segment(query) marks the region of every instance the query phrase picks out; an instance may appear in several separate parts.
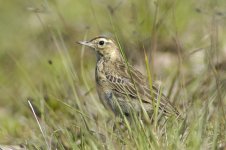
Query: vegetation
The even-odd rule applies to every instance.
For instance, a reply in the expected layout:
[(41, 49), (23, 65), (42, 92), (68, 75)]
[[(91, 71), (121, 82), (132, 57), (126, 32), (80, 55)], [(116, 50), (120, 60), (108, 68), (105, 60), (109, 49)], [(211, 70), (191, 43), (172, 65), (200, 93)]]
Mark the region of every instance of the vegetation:
[[(56, 0), (30, 1), (19, 0), (15, 1), (4, 1), (0, 7), (0, 42), (0, 143), (6, 145), (14, 145), (23, 144), (29, 149), (166, 149), (226, 149), (226, 143), (226, 59), (225, 0), (181, 0), (142, 0), (138, 1), (134, 0), (129, 1), (117, 0), (110, 1), (98, 0), (85, 0), (81, 1), (65, 0)], [(162, 127), (144, 123), (135, 117), (130, 123), (122, 119), (115, 117), (109, 110), (105, 110), (97, 96), (95, 88), (94, 70), (95, 66), (95, 56), (93, 51), (76, 44), (79, 40), (89, 39), (99, 35), (107, 35), (118, 40), (130, 63), (148, 76), (161, 81), (164, 87), (164, 92), (185, 117), (185, 121), (171, 119)]]

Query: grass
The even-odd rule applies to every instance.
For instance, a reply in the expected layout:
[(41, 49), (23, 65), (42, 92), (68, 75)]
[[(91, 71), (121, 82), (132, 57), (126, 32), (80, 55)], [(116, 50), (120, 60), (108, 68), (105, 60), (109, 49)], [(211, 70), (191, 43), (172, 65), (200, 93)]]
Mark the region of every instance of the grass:
[[(165, 149), (216, 149), (225, 148), (226, 134), (225, 118), (226, 88), (225, 55), (225, 20), (224, 7), (226, 3), (222, 0), (204, 2), (200, 0), (182, 1), (169, 1), (165, 0), (149, 1), (106, 1), (89, 0), (78, 2), (70, 0), (64, 1), (44, 1), (40, 2), (20, 0), (16, 2), (5, 1), (0, 7), (3, 11), (0, 15), (2, 21), (0, 31), (1, 48), (0, 55), (0, 145), (14, 145), (23, 144), (29, 149)], [(135, 117), (130, 122), (116, 117), (109, 111), (104, 109), (97, 96), (94, 81), (95, 55), (93, 51), (75, 44), (75, 42), (85, 39), (89, 39), (100, 34), (109, 34), (118, 41), (129, 63), (133, 65), (149, 77), (151, 85), (153, 80), (161, 80), (164, 86), (163, 93), (167, 94), (175, 105), (185, 117), (185, 121), (169, 120), (163, 127), (158, 125), (146, 124)], [(180, 137), (185, 131), (187, 136)]]

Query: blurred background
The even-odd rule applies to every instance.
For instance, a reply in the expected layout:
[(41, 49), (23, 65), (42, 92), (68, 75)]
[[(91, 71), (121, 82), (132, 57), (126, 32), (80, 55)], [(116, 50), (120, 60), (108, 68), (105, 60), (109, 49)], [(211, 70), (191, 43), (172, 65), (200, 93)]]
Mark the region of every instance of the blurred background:
[[(40, 1), (30, 0), (2, 1), (0, 7), (0, 103), (0, 144), (38, 143), (42, 136), (27, 100), (31, 101), (37, 116), (42, 122), (47, 134), (59, 129), (72, 130), (70, 127), (77, 124), (75, 113), (69, 109), (82, 107), (86, 114), (92, 117), (101, 118), (99, 115), (104, 109), (99, 103), (95, 89), (94, 74), (96, 60), (94, 51), (76, 44), (76, 41), (88, 40), (100, 35), (105, 35), (119, 41), (130, 63), (146, 75), (144, 56), (144, 49), (149, 59), (153, 77), (164, 85), (164, 91), (181, 112), (186, 112), (193, 109), (198, 111), (190, 112), (191, 116), (199, 114), (199, 110), (203, 108), (207, 103), (211, 102), (208, 112), (209, 118), (214, 117), (216, 111), (225, 110), (225, 94), (226, 86), (225, 82), (226, 60), (226, 10), (226, 0), (175, 0), (171, 1), (165, 0), (114, 0), (110, 1), (102, 0), (44, 0)], [(224, 139), (225, 126), (222, 126), (222, 136)], [(62, 139), (67, 139), (65, 135)]]

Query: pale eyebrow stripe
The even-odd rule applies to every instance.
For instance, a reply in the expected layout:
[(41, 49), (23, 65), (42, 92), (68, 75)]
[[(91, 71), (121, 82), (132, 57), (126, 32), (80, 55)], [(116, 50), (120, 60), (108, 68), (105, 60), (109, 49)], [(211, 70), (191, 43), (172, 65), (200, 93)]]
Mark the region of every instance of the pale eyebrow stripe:
[(107, 39), (107, 43), (115, 43), (113, 41), (109, 39), (108, 41)]

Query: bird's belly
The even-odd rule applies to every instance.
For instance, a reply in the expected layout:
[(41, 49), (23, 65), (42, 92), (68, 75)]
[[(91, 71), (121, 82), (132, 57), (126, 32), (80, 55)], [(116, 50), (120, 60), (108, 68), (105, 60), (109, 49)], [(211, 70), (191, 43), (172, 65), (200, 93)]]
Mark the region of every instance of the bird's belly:
[(105, 107), (107, 109), (113, 111), (115, 115), (121, 115), (123, 114), (127, 116), (130, 116), (131, 113), (139, 113), (141, 112), (141, 108), (139, 104), (138, 104), (136, 100), (132, 100), (131, 102), (131, 98), (129, 101), (127, 98), (123, 97), (119, 97), (112, 92), (113, 91), (108, 91), (98, 90), (98, 94), (101, 101)]
[(103, 88), (104, 87), (98, 84), (97, 85), (97, 91), (99, 98), (101, 102), (104, 106), (106, 109), (112, 109), (110, 110), (114, 111), (114, 107), (112, 101), (112, 94), (110, 90), (107, 90)]

